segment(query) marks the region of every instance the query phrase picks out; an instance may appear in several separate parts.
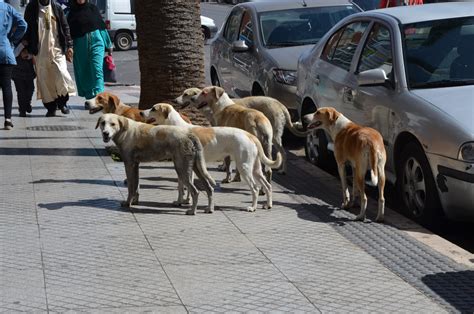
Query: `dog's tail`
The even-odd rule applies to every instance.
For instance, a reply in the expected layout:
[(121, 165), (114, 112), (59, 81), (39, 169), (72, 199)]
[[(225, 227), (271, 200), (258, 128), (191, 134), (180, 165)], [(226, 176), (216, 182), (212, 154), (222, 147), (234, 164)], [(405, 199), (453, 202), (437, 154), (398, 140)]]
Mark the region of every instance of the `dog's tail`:
[(305, 137), (311, 132), (309, 131), (301, 131), (296, 128), (293, 124), (291, 118), (291, 116), (287, 108), (282, 106), (282, 110), (285, 116), (285, 125), (290, 132), (294, 135), (298, 137)]
[(196, 164), (198, 170), (207, 181), (214, 187), (216, 186), (216, 182), (215, 181), (208, 172), (207, 169), (204, 157), (203, 148), (201, 143), (197, 137), (193, 135), (190, 135), (191, 139), (193, 143), (196, 148), (196, 159), (197, 157)]
[(247, 134), (250, 138), (255, 144), (257, 148), (260, 161), (267, 166), (273, 168), (278, 168), (281, 166), (282, 162), (282, 155), (279, 151), (276, 156), (276, 160), (272, 160), (268, 158), (265, 154), (261, 143), (257, 137), (249, 133)]
[(374, 186), (377, 186), (378, 182), (378, 169), (377, 165), (378, 161), (378, 155), (376, 150), (374, 146), (372, 144), (369, 149), (369, 159), (371, 171), (370, 169), (371, 180), (371, 184)]

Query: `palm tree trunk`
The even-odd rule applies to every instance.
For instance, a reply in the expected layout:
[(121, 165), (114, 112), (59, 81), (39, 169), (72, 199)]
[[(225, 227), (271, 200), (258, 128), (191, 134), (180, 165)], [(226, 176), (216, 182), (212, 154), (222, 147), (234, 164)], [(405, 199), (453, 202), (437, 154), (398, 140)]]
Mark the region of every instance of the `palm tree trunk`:
[(139, 107), (143, 109), (150, 108), (154, 103), (168, 101), (178, 96), (186, 89), (192, 87), (202, 87), (204, 83), (204, 44), (201, 31), (200, 16), (200, 2), (196, 0), (136, 0), (136, 13), (137, 29), (141, 90)]

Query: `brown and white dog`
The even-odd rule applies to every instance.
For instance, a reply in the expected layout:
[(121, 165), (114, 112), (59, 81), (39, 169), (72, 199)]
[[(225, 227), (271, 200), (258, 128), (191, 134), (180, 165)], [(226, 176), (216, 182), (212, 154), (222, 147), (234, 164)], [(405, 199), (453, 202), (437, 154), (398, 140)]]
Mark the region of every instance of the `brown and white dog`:
[[(370, 170), (372, 185), (378, 185), (379, 196), (378, 207), (377, 222), (382, 222), (384, 218), (384, 211), (385, 201), (384, 197), (385, 175), (386, 152), (381, 134), (373, 128), (365, 127), (355, 124), (343, 115), (331, 107), (324, 107), (319, 109), (314, 113), (312, 121), (308, 127), (310, 129), (324, 129), (330, 136), (334, 143), (334, 152), (342, 185), (343, 195), (343, 208), (348, 208), (354, 206), (354, 201), (358, 191), (360, 194), (360, 212), (356, 219), (363, 221), (366, 216), (367, 198), (365, 192), (365, 173)], [(352, 167), (354, 175), (352, 200), (347, 186), (345, 164), (350, 163)]]
[[(89, 113), (92, 114), (102, 111), (104, 113), (114, 113), (126, 117), (135, 121), (142, 122), (146, 122), (140, 114), (143, 110), (124, 104), (119, 98), (119, 97), (109, 92), (102, 92), (97, 95), (93, 104), (89, 103)], [(186, 122), (191, 123), (190, 119), (184, 115), (180, 113), (181, 116)]]
[(139, 202), (139, 163), (144, 162), (159, 161), (169, 158), (173, 160), (179, 181), (187, 187), (191, 194), (193, 203), (191, 208), (185, 214), (194, 215), (196, 211), (198, 199), (198, 191), (192, 180), (193, 170), (202, 182), (208, 197), (208, 208), (204, 211), (211, 214), (214, 210), (213, 189), (214, 181), (207, 171), (204, 158), (203, 150), (200, 140), (187, 128), (172, 126), (155, 126), (139, 122), (114, 114), (104, 114), (97, 121), (96, 130), (99, 126), (105, 143), (111, 140), (117, 145), (124, 163), (127, 177), (128, 195), (127, 199), (121, 206), (128, 207)]
[[(277, 147), (283, 147), (282, 138), (285, 127), (296, 136), (301, 137), (306, 137), (309, 132), (303, 132), (297, 129), (291, 120), (291, 116), (287, 108), (279, 101), (273, 98), (264, 96), (252, 96), (239, 99), (232, 99), (236, 104), (262, 112), (268, 119), (272, 125), (273, 133), (273, 144)], [(189, 88), (184, 91), (183, 94), (176, 98), (175, 102), (180, 105), (188, 105), (193, 103), (192, 97), (200, 93), (202, 89), (196, 88)], [(282, 167), (279, 173), (283, 174), (287, 172), (287, 157), (285, 149), (280, 149), (283, 158)], [(202, 112), (212, 124), (212, 112), (209, 110)]]
[[(211, 123), (216, 126), (227, 126), (242, 129), (257, 137), (260, 141), (267, 157), (271, 157), (273, 134), (273, 129), (271, 124), (267, 117), (262, 112), (235, 104), (229, 97), (222, 88), (214, 86), (204, 88), (199, 94), (192, 97), (192, 101), (199, 110), (203, 110), (204, 108), (208, 107), (212, 113), (212, 118)], [(270, 167), (266, 167), (267, 178), (270, 182), (272, 171)], [(281, 149), (277, 149), (278, 152), (282, 153)]]
[[(242, 178), (248, 185), (252, 194), (252, 205), (247, 208), (247, 211), (256, 211), (259, 188), (261, 187), (267, 196), (267, 203), (264, 208), (272, 208), (272, 188), (270, 184), (262, 173), (261, 162), (270, 167), (276, 168), (280, 166), (282, 161), (281, 154), (278, 153), (275, 161), (268, 159), (265, 155), (260, 141), (253, 135), (241, 129), (230, 127), (204, 127), (192, 125), (184, 121), (176, 110), (171, 105), (164, 103), (155, 104), (151, 109), (141, 112), (147, 122), (160, 125), (171, 125), (180, 126), (188, 129), (199, 138), (203, 147), (206, 161), (219, 161), (228, 156), (229, 156), (235, 161)], [(182, 184), (180, 185), (178, 202), (182, 202), (184, 193)], [(228, 171), (226, 180), (230, 181), (230, 171)]]

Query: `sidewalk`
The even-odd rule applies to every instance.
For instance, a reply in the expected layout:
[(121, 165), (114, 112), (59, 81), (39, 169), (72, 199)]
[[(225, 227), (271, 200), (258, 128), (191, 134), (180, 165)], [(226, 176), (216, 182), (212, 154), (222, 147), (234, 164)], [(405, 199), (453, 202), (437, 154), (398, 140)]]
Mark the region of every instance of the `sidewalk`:
[[(244, 184), (219, 185), (225, 173), (216, 172), (216, 163), (209, 164), (209, 170), (219, 184), (215, 192), (216, 212), (211, 215), (202, 213), (207, 199), (200, 193), (198, 215), (186, 217), (184, 209), (171, 205), (177, 196), (177, 180), (171, 163), (142, 164), (140, 171), (141, 196), (139, 205), (130, 210), (121, 209), (119, 203), (126, 195), (124, 164), (112, 160), (106, 153), (99, 131), (93, 128), (98, 117), (83, 110), (83, 100), (73, 97), (70, 102), (72, 111), (69, 116), (44, 119), (45, 110), (37, 102), (31, 118), (18, 118), (15, 105), (13, 131), (0, 130), (0, 313), (23, 311), (32, 312), (184, 312), (428, 312), (474, 312), (474, 269), (456, 263), (389, 224), (352, 222), (353, 213), (334, 209), (340, 204), (339, 180), (298, 159), (291, 158), (288, 176), (274, 176), (274, 208), (250, 213), (241, 210), (250, 203), (250, 194)], [(111, 88), (125, 102), (138, 102), (139, 88), (131, 86)], [(374, 218), (375, 202), (370, 200), (369, 218)]]

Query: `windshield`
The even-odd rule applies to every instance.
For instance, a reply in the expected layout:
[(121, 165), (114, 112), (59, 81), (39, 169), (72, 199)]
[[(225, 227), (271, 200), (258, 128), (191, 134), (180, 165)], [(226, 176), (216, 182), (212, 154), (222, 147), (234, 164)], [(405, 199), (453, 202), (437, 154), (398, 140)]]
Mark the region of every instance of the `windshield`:
[(405, 25), (403, 27), (404, 40), (406, 53), (406, 72), (410, 88), (426, 88), (468, 85), (474, 84), (474, 59), (473, 55), (474, 47), (474, 17), (459, 18), (439, 20)]
[(365, 11), (370, 10), (378, 9), (379, 7), (380, 0), (353, 0), (354, 4), (355, 3)]
[(343, 18), (359, 11), (352, 5), (346, 6), (322, 7), (296, 9), (277, 11), (264, 12), (260, 14), (260, 25), (263, 41), (263, 45), (270, 48), (313, 44), (317, 43), (328, 30)]

